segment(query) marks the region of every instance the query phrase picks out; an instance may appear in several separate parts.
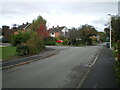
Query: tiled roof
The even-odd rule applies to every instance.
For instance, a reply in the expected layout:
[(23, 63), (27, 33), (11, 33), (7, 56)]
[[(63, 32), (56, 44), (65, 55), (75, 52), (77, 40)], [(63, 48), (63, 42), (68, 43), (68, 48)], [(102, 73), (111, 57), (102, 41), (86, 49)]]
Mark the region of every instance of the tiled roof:
[(30, 23), (26, 23), (28, 24), (21, 25), (17, 27), (17, 30), (22, 30), (28, 28), (30, 25)]
[(50, 29), (51, 32), (61, 32), (63, 29), (64, 28), (66, 27), (64, 26), (62, 27), (58, 27)]

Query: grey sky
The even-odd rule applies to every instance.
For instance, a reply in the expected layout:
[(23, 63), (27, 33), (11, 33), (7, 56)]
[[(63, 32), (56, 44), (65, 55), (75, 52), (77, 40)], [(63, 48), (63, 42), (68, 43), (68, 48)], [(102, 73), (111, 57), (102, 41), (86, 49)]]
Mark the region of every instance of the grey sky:
[(27, 22), (32, 22), (33, 19), (37, 18), (38, 15), (40, 15), (45, 19), (47, 20), (47, 26), (50, 27), (59, 25), (60, 26), (67, 26), (68, 28), (75, 27), (77, 28), (78, 27), (81, 25), (86, 24), (94, 25), (99, 31), (103, 31), (104, 25), (108, 21), (108, 17), (107, 14), (111, 14), (116, 15), (118, 14), (118, 3), (116, 2), (2, 2), (2, 10), (0, 10), (0, 19), (1, 17), (0, 27), (3, 25), (10, 25), (10, 26), (15, 23), (17, 24), (21, 24)]

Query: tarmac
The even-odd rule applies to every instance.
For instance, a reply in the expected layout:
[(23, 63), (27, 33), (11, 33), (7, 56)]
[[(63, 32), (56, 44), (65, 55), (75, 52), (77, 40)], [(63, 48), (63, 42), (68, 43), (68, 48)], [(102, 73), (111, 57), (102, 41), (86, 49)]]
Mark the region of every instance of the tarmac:
[(79, 88), (118, 88), (118, 85), (115, 78), (115, 74), (114, 69), (115, 61), (114, 57), (113, 57), (111, 52), (109, 48), (104, 47), (101, 51), (98, 57), (96, 62), (93, 66), (84, 80), (82, 84)]

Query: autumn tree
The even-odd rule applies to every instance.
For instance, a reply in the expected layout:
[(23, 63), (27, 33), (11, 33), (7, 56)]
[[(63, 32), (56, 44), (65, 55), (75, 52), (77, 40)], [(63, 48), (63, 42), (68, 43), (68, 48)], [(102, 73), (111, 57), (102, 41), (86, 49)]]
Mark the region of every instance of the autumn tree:
[(49, 32), (44, 24), (41, 24), (37, 31), (37, 33), (42, 37), (40, 38), (44, 38), (43, 39), (49, 36)]
[(46, 23), (47, 21), (45, 19), (44, 20), (42, 16), (38, 16), (36, 20), (35, 18), (32, 23), (30, 28), (32, 31), (36, 31), (41, 37), (41, 38), (45, 39), (44, 38), (49, 36), (49, 31), (47, 30)]
[(84, 43), (84, 44), (91, 45), (92, 45), (92, 39), (89, 37), (96, 36), (97, 35), (97, 31), (93, 26), (86, 24), (84, 26), (83, 24), (80, 28), (79, 26), (79, 29), (78, 29), (80, 33), (80, 37)]
[(36, 20), (35, 18), (32, 22), (30, 29), (33, 31), (37, 31), (39, 29), (40, 25), (44, 25), (46, 28), (46, 22), (48, 22), (44, 19), (43, 18), (42, 16), (38, 16)]

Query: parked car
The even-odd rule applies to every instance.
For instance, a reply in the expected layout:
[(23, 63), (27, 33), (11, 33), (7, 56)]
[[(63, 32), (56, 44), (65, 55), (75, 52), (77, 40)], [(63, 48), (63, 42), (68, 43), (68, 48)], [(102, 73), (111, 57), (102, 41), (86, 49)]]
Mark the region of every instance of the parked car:
[(106, 44), (107, 49), (108, 48), (110, 48), (110, 43), (108, 41)]

